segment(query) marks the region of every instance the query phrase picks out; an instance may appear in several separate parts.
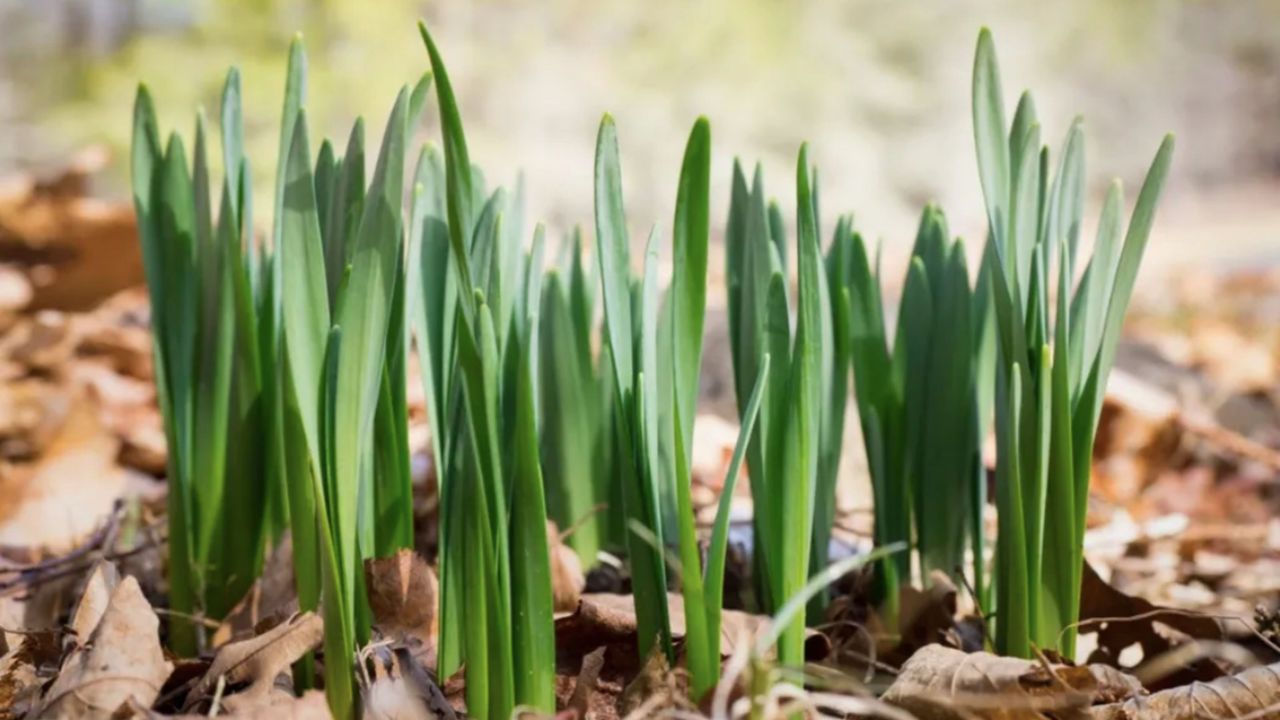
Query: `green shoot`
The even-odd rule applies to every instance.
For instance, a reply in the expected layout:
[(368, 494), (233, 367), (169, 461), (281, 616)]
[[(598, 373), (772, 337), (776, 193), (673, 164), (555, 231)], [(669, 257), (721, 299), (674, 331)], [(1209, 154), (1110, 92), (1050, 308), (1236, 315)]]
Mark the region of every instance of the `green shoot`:
[[(264, 544), (281, 509), (267, 505), (280, 497), (259, 481), (265, 449), (261, 443), (262, 358), (257, 342), (259, 309), (254, 303), (250, 270), (253, 264), (248, 165), (242, 154), (239, 74), (231, 70), (222, 96), (222, 140), (226, 173), (215, 226), (204, 118), (197, 116), (193, 167), (189, 166), (182, 139), (173, 134), (162, 149), (153, 103), (145, 87), (140, 86), (135, 107), (132, 164), (134, 198), (151, 301), (157, 390), (169, 448), (170, 605), (183, 616), (222, 617), (246, 591), (261, 569)], [(171, 625), (173, 649), (184, 654), (195, 654), (203, 644), (202, 626), (183, 619)]]
[[(1094, 250), (1073, 290), (1084, 205), (1084, 138), (1080, 120), (1071, 123), (1055, 173), (1050, 176), (1049, 152), (1040, 144), (1040, 127), (1030, 94), (1023, 94), (1011, 125), (1006, 124), (998, 66), (990, 33), (984, 28), (978, 39), (973, 78), (974, 135), (989, 224), (987, 264), (995, 310), (998, 356), (995, 406), (999, 524), (996, 553), (996, 648), (1003, 653), (1029, 657), (1033, 647), (1055, 647), (1070, 658), (1075, 646), (1074, 624), (1079, 612), (1083, 538), (1092, 449), (1101, 405), (1125, 313), (1154, 218), (1154, 211), (1172, 158), (1173, 138), (1164, 138), (1142, 186), (1126, 232), (1120, 217), (1123, 199), (1118, 182), (1113, 185), (1105, 203)], [(1056, 307), (1049, 291), (1056, 281)]]
[[(971, 293), (963, 243), (949, 239), (945, 218), (939, 209), (928, 207), (922, 216), (898, 312), (898, 323), (892, 348), (888, 345), (878, 269), (873, 270), (862, 238), (855, 235), (849, 270), (854, 373), (864, 442), (876, 500), (876, 543), (910, 542), (914, 534), (922, 575), (938, 569), (953, 575), (961, 571), (966, 537), (973, 532), (970, 514), (978, 511), (985, 478), (982, 474), (973, 353), (976, 342), (974, 315), (982, 311)], [(895, 619), (898, 584), (909, 579), (911, 555), (903, 552), (892, 564), (878, 567), (877, 588), (886, 617)], [(975, 555), (980, 558), (980, 545), (975, 544)]]
[(480, 177), (471, 166), (460, 115), (444, 63), (426, 27), (418, 25), (434, 71), (444, 142), (444, 162), (430, 149), (424, 151), (417, 170), (412, 216), (411, 304), (425, 384), (443, 508), (441, 529), (442, 603), (438, 674), (445, 677), (465, 662), (467, 707), (476, 716), (507, 717), (518, 705), (549, 714), (555, 710), (554, 677), (555, 662), (550, 570), (535, 388), (538, 353), (542, 230), (536, 231), (533, 251), (522, 259), (518, 199), (512, 209), (500, 188), (485, 200)]
[[(740, 410), (745, 411), (752, 383), (766, 354), (771, 356), (769, 387), (747, 456), (756, 516), (755, 537), (758, 602), (764, 610), (775, 610), (802, 585), (808, 573), (826, 562), (839, 457), (850, 354), (849, 336), (842, 320), (847, 314), (843, 276), (849, 241), (845, 222), (825, 263), (819, 252), (817, 205), (812, 176), (803, 151), (797, 171), (799, 299), (793, 336), (786, 281), (785, 234), (777, 207), (766, 205), (761, 171), (757, 168), (749, 191), (739, 167), (735, 165), (726, 247), (730, 329), (736, 389)], [(783, 662), (801, 662), (802, 627), (798, 624), (784, 636)]]
[[(597, 138), (595, 168), (595, 203), (597, 254), (602, 282), (605, 319), (605, 343), (612, 366), (615, 435), (617, 444), (617, 461), (627, 526), (636, 525), (649, 531), (656, 538), (663, 538), (659, 498), (660, 457), (657, 335), (656, 233), (651, 234), (640, 298), (633, 311), (630, 247), (623, 205), (616, 130), (611, 116), (604, 116)], [(674, 661), (666, 596), (666, 572), (662, 550), (629, 531), (626, 538), (635, 595), (640, 656), (646, 658), (657, 641), (670, 660)]]
[(611, 429), (605, 403), (605, 372), (612, 370), (593, 358), (594, 297), (597, 279), (587, 276), (580, 233), (574, 233), (567, 269), (549, 271), (544, 283), (541, 309), (540, 384), (543, 395), (541, 427), (542, 459), (547, 485), (548, 511), (562, 529), (574, 528), (566, 542), (578, 555), (585, 568), (594, 564), (599, 550), (610, 541), (607, 513), (596, 512), (599, 505), (608, 502), (608, 489), (605, 483), (610, 468), (607, 452), (611, 445)]
[[(797, 168), (799, 298), (793, 336), (785, 279), (785, 236), (776, 212), (767, 208), (759, 169), (749, 193), (737, 167), (731, 203), (727, 247), (729, 310), (736, 390), (740, 409), (748, 408), (749, 391), (766, 355), (770, 356), (769, 386), (747, 454), (755, 513), (757, 585), (762, 608), (776, 610), (803, 586), (811, 569), (811, 550), (825, 558), (827, 548), (812, 548), (814, 538), (829, 538), (829, 527), (816, 531), (816, 504), (835, 502), (825, 496), (833, 492), (841, 431), (834, 426), (834, 416), (843, 414), (843, 397), (837, 399), (840, 411), (822, 409), (846, 381), (848, 350), (835, 345), (828, 274), (819, 251), (817, 204), (806, 150), (802, 147)], [(797, 665), (803, 662), (803, 622), (792, 622), (782, 634), (779, 655), (783, 663)]]

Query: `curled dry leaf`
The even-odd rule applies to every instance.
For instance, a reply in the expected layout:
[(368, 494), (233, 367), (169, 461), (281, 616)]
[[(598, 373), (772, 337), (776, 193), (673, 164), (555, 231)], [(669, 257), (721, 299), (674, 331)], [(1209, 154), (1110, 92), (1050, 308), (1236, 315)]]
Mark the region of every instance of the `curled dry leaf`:
[(1032, 720), (1051, 716), (1060, 720), (1089, 718), (1089, 707), (1099, 700), (1111, 701), (1118, 697), (1132, 697), (1144, 692), (1135, 679), (1107, 666), (1075, 667), (1043, 664), (1021, 659), (998, 656), (983, 652), (969, 653), (939, 645), (929, 645), (917, 651), (903, 667), (901, 673), (882, 697), (884, 701), (913, 713), (920, 720), (959, 720), (963, 718), (987, 718), (1003, 720)]
[(1280, 663), (1248, 669), (1236, 675), (1222, 677), (1207, 683), (1195, 682), (1185, 686), (1162, 691), (1147, 697), (1131, 698), (1126, 701), (1094, 708), (1093, 717), (1099, 720), (1197, 720), (1201, 718), (1274, 718), (1280, 715)]
[(110, 601), (87, 645), (71, 652), (35, 714), (36, 717), (83, 718), (108, 718), (132, 701), (144, 707), (152, 705), (173, 667), (166, 661), (158, 638), (159, 621), (134, 578), (126, 577), (111, 594)]
[(290, 536), (286, 534), (281, 543), (274, 549), (266, 562), (261, 575), (250, 588), (244, 597), (229, 612), (213, 635), (211, 640), (213, 647), (220, 647), (228, 642), (264, 632), (287, 620), (299, 611), (294, 579), (292, 544)]
[(895, 660), (904, 659), (916, 650), (933, 643), (941, 643), (948, 639), (956, 626), (955, 619), (958, 607), (958, 593), (955, 585), (946, 573), (936, 570), (930, 575), (928, 591), (922, 591), (905, 584), (900, 591), (899, 629), (897, 647), (881, 647), (881, 656), (887, 656), (886, 661), (896, 665)]
[(438, 584), (435, 574), (423, 559), (412, 550), (402, 548), (390, 557), (365, 560), (364, 566), (366, 587), (375, 625), (384, 635), (400, 639), (416, 639), (426, 646), (433, 646), (436, 632), (438, 592)]
[(580, 561), (576, 553), (562, 542), (558, 529), (554, 522), (548, 521), (547, 527), (553, 595), (553, 608), (555, 612), (571, 612), (576, 609), (586, 584), (586, 578)]
[(267, 699), (277, 677), (304, 655), (320, 645), (324, 633), (323, 620), (313, 612), (305, 612), (254, 638), (228, 644), (219, 649), (207, 672), (189, 694), (187, 700), (188, 708), (211, 693), (221, 677), (225, 677), (226, 687), (248, 683), (248, 688), (224, 699), (224, 706), (234, 711), (249, 709)]

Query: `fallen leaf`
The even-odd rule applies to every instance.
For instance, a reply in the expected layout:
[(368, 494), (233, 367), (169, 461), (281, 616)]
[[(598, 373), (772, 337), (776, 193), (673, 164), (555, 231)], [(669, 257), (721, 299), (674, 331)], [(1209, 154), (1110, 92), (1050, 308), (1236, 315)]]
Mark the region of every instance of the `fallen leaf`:
[(31, 302), (33, 295), (33, 290), (25, 275), (13, 266), (8, 264), (0, 264), (0, 314), (14, 313), (23, 309)]
[[(1169, 651), (1185, 638), (1218, 641), (1227, 639), (1223, 627), (1213, 618), (1157, 606), (1144, 599), (1124, 593), (1102, 580), (1090, 564), (1085, 562), (1082, 583), (1079, 634), (1097, 633), (1097, 648), (1088, 658), (1088, 663), (1103, 663), (1120, 667), (1121, 653), (1132, 645), (1140, 646), (1143, 660), (1155, 658)], [(1189, 682), (1211, 680), (1223, 675), (1223, 670), (1213, 659), (1205, 658), (1196, 661), (1150, 686), (1155, 690), (1184, 685)], [(1169, 628), (1186, 637), (1182, 638), (1171, 636), (1162, 626)]]
[(56, 375), (72, 356), (78, 341), (77, 322), (80, 316), (71, 316), (59, 311), (45, 310), (25, 318), (23, 322), (17, 325), (5, 340), (11, 358), (31, 371), (46, 375)]
[(115, 565), (108, 561), (98, 560), (94, 565), (85, 582), (83, 592), (72, 614), (68, 624), (72, 632), (73, 641), (81, 647), (86, 643), (108, 609), (113, 593), (120, 583), (119, 573)]
[(1106, 666), (1075, 667), (1056, 665), (1049, 667), (1041, 663), (1015, 658), (1003, 657), (984, 652), (969, 653), (935, 644), (920, 649), (906, 662), (897, 678), (882, 697), (884, 701), (908, 711), (921, 720), (959, 720), (963, 718), (979, 718), (997, 720), (1038, 720), (1049, 715), (1058, 720), (1089, 718), (1088, 709), (1095, 700), (1140, 694), (1143, 690), (1136, 680)]
[[(242, 708), (233, 712), (216, 715), (223, 720), (321, 720), (332, 717), (323, 691), (317, 690), (308, 690), (300, 697), (284, 692), (272, 693), (265, 699), (247, 708)], [(206, 720), (207, 714), (194, 714), (168, 715), (135, 704), (132, 708), (133, 716), (150, 720)]]
[(108, 718), (131, 700), (144, 707), (149, 707), (155, 700), (173, 666), (166, 660), (159, 642), (159, 621), (134, 578), (126, 577), (113, 591), (108, 605), (86, 646), (74, 650), (63, 664), (61, 671), (47, 692), (37, 712), (36, 717), (83, 718)]
[(15, 646), (0, 657), (0, 720), (8, 720), (25, 716), (39, 702), (41, 685), (47, 677), (41, 670), (51, 665), (56, 668), (56, 662), (61, 656), (57, 635), (54, 631), (25, 633)]
[(619, 701), (619, 714), (624, 717), (648, 718), (662, 716), (665, 711), (697, 709), (689, 699), (688, 673), (676, 673), (670, 666), (660, 644), (656, 642), (638, 674), (626, 687)]
[(94, 410), (86, 401), (76, 398), (56, 436), (35, 463), (0, 467), (0, 546), (23, 548), (31, 552), (57, 553), (68, 550), (92, 533), (113, 510), (117, 499), (125, 493), (127, 478), (115, 461), (120, 442), (104, 430)]
[(296, 616), (267, 632), (250, 639), (230, 643), (220, 648), (205, 675), (188, 694), (186, 705), (189, 709), (214, 689), (221, 677), (228, 687), (248, 682), (248, 687), (224, 699), (228, 708), (251, 707), (269, 694), (278, 675), (287, 671), (294, 662), (320, 645), (324, 630), (322, 618), (313, 612), (307, 612)]
[(88, 309), (115, 291), (143, 283), (143, 272), (134, 211), (130, 203), (102, 201), (87, 197), (89, 179), (106, 161), (104, 152), (95, 148), (81, 152), (70, 166), (54, 177), (46, 180), (23, 178), (8, 182), (0, 194), (0, 258), (24, 267), (33, 281), (34, 296), (31, 305), (38, 308)]
[(606, 649), (602, 646), (588, 654), (583, 658), (582, 666), (576, 678), (573, 691), (564, 709), (574, 713), (573, 717), (586, 720), (595, 716), (592, 709), (597, 696), (597, 686), (600, 674), (604, 666)]
[(264, 632), (288, 619), (299, 611), (298, 600), (296, 595), (291, 538), (286, 534), (284, 539), (271, 553), (260, 575), (244, 596), (224, 618), (211, 638), (213, 647), (220, 647), (228, 642)]
[(576, 553), (562, 542), (559, 532), (554, 522), (548, 520), (547, 527), (553, 595), (553, 611), (558, 612), (569, 612), (576, 608), (586, 584), (586, 578), (579, 558)]
[(904, 585), (900, 591), (899, 620), (900, 649), (905, 651), (904, 655), (908, 655), (917, 649), (933, 643), (943, 643), (949, 632), (954, 631), (958, 602), (957, 588), (946, 573), (935, 570), (930, 576), (928, 591), (921, 591), (909, 585)]
[[(574, 665), (585, 656), (603, 645), (608, 649), (607, 668), (626, 674), (640, 669), (635, 665), (637, 633), (634, 596), (608, 593), (586, 593), (573, 613), (557, 613), (555, 625), (558, 656)], [(770, 618), (735, 610), (724, 609), (722, 613), (720, 649), (723, 658), (732, 655), (739, 642), (753, 637)], [(668, 593), (669, 615), (673, 639), (681, 640), (685, 633), (685, 616), (682, 596), (678, 593)], [(805, 651), (807, 660), (823, 659), (829, 654), (831, 646), (827, 637), (816, 630), (807, 629)]]
[(1236, 675), (1222, 677), (1207, 683), (1199, 682), (1158, 692), (1148, 697), (1132, 698), (1116, 703), (1094, 708), (1093, 717), (1097, 720), (1199, 720), (1203, 718), (1274, 718), (1280, 715), (1280, 663), (1248, 669)]
[(413, 638), (426, 645), (433, 645), (436, 631), (438, 582), (433, 571), (420, 556), (410, 549), (401, 549), (390, 557), (365, 560), (364, 568), (366, 588), (375, 626), (386, 636), (404, 639)]
[(25, 378), (17, 381), (0, 384), (0, 458), (21, 461), (31, 460), (40, 455), (56, 436), (66, 420), (72, 404), (70, 394), (64, 389), (47, 380), (38, 378)]

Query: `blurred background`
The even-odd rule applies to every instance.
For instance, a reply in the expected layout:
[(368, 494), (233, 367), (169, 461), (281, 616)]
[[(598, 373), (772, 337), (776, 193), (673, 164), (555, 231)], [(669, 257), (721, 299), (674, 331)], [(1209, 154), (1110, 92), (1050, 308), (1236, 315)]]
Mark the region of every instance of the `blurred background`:
[[(165, 126), (189, 133), (196, 108), (216, 109), (226, 67), (237, 64), (244, 74), (246, 122), (259, 192), (271, 187), (287, 44), (301, 30), (311, 58), (309, 118), (323, 133), (342, 138), (356, 114), (364, 114), (375, 141), (398, 86), (413, 82), (429, 65), (414, 22), (424, 17), (437, 35), (455, 82), (474, 158), (497, 183), (525, 172), (531, 216), (559, 232), (590, 219), (592, 158), (596, 125), (605, 110), (618, 118), (626, 195), (635, 234), (655, 223), (668, 232), (684, 136), (699, 113), (711, 119), (715, 147), (713, 218), (723, 225), (732, 159), (764, 162), (768, 190), (790, 209), (797, 145), (808, 140), (823, 180), (823, 213), (853, 212), (864, 235), (884, 241), (889, 260), (906, 255), (922, 203), (939, 202), (975, 252), (985, 225), (972, 146), (969, 94), (971, 58), (979, 27), (993, 27), (1002, 65), (1009, 113), (1021, 88), (1034, 88), (1047, 139), (1055, 150), (1074, 114), (1086, 116), (1090, 188), (1096, 196), (1112, 176), (1123, 178), (1132, 196), (1164, 132), (1178, 133), (1175, 166), (1144, 277), (1148, 287), (1164, 266), (1209, 258), (1220, 265), (1276, 259), (1280, 229), (1280, 0), (1113, 0), (894, 2), (887, 0), (648, 0), (586, 0), (434, 2), (419, 0), (0, 0), (0, 176), (48, 174), (88, 145), (108, 149), (109, 165), (93, 182), (96, 195), (126, 199), (130, 110), (137, 82), (151, 86)], [(433, 107), (420, 131), (422, 140), (439, 138)]]

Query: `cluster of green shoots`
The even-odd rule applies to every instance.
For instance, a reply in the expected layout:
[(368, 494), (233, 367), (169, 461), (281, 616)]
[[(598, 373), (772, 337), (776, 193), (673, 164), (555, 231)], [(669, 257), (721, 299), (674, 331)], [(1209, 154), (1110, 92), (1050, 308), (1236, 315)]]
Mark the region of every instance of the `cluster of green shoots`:
[[(798, 153), (795, 246), (757, 168), (750, 184), (735, 162), (725, 243), (730, 338), (741, 431), (728, 467), (708, 546), (700, 545), (691, 495), (693, 434), (702, 361), (710, 235), (711, 132), (704, 118), (692, 126), (676, 188), (669, 285), (659, 287), (660, 231), (649, 232), (641, 274), (633, 273), (615, 122), (605, 115), (595, 145), (595, 258), (575, 230), (555, 263), (546, 262), (541, 225), (526, 249), (522, 187), (489, 189), (470, 157), (452, 85), (431, 35), (421, 26), (432, 71), (397, 96), (368, 180), (362, 121), (357, 120), (342, 151), (325, 139), (312, 154), (305, 110), (306, 58), (296, 40), (290, 52), (270, 236), (255, 237), (237, 71), (228, 73), (220, 115), (223, 176), (215, 214), (204, 119), (197, 116), (192, 164), (177, 133), (162, 146), (151, 98), (140, 88), (136, 110), (132, 174), (155, 328), (156, 381), (169, 446), (170, 600), (177, 617), (223, 617), (259, 574), (266, 551), (290, 531), (299, 605), (325, 615), (324, 684), (335, 716), (353, 715), (355, 650), (372, 638), (362, 562), (414, 544), (406, 394), (410, 345), (419, 358), (439, 487), (440, 677), (465, 667), (467, 705), (476, 716), (506, 717), (517, 707), (554, 712), (555, 653), (547, 518), (572, 529), (567, 542), (587, 565), (604, 549), (626, 551), (634, 590), (641, 657), (660, 652), (677, 662), (667, 590), (669, 572), (678, 580), (685, 608), (684, 657), (698, 698), (721, 681), (721, 624), (731, 497), (745, 463), (754, 501), (755, 602), (776, 620), (754, 647), (788, 667), (803, 665), (805, 615), (821, 617), (825, 584), (862, 561), (874, 561), (883, 612), (895, 616), (898, 588), (917, 572), (966, 573), (997, 617), (997, 649), (1026, 656), (1035, 646), (1073, 650), (1090, 456), (1102, 394), (1173, 144), (1162, 145), (1122, 243), (1118, 185), (1107, 198), (1092, 257), (1073, 288), (1084, 195), (1083, 135), (1074, 123), (1052, 181), (1030, 98), (1024, 95), (1007, 136), (994, 53), (988, 33), (980, 35), (974, 78), (975, 135), (991, 230), (976, 284), (972, 289), (965, 250), (936, 207), (924, 210), (890, 343), (878, 265), (846, 215), (822, 250), (817, 172)], [(828, 560), (851, 374), (874, 493), (876, 554), (830, 566)], [(993, 575), (988, 579), (982, 522), (987, 480), (980, 447), (995, 415), (998, 532)], [(434, 86), (444, 143), (424, 146), (406, 187), (406, 149)], [(200, 623), (173, 621), (169, 635), (175, 651), (194, 654), (205, 646)], [(310, 657), (294, 668), (300, 687), (317, 681)]]
[(1104, 204), (1093, 249), (1075, 286), (1085, 193), (1084, 138), (1079, 119), (1071, 124), (1053, 172), (1030, 94), (1022, 94), (1011, 125), (1007, 125), (994, 46), (988, 31), (979, 36), (973, 79), (974, 133), (990, 231), (985, 269), (990, 278), (996, 329), (995, 418), (997, 507), (999, 511), (995, 573), (998, 650), (1027, 657), (1034, 647), (1057, 648), (1069, 656), (1074, 653), (1074, 623), (1079, 612), (1083, 539), (1092, 452), (1106, 382), (1115, 359), (1121, 328), (1174, 149), (1171, 135), (1163, 139), (1141, 188), (1126, 230), (1121, 214), (1125, 203), (1119, 183), (1113, 183)]

